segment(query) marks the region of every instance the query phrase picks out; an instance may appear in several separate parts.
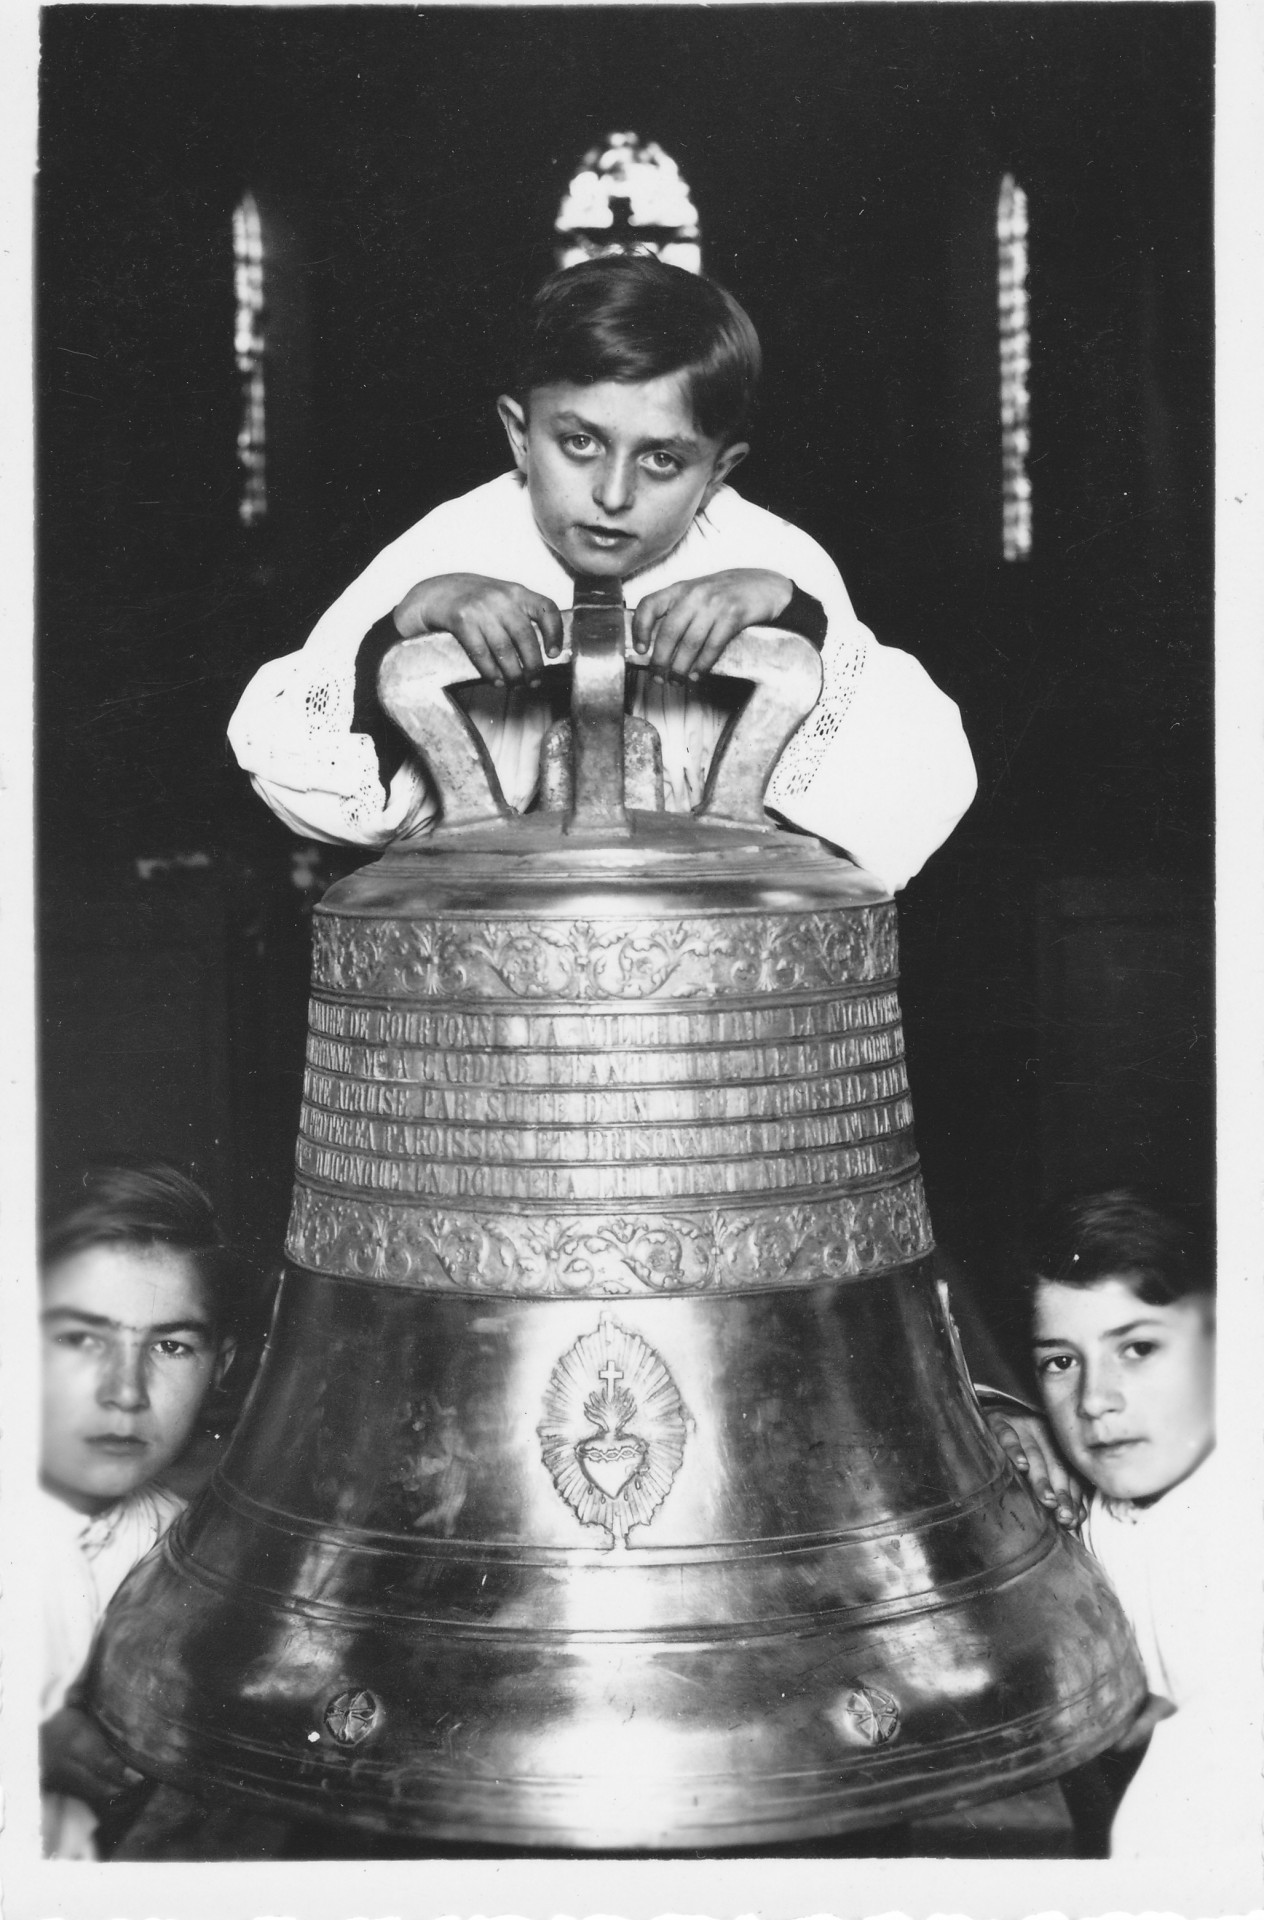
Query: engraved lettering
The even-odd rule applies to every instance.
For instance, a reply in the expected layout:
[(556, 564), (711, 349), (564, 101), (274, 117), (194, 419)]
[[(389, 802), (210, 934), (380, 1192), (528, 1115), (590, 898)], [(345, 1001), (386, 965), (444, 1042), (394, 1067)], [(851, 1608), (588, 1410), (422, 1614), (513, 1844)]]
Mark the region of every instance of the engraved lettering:
[[(808, 1051), (795, 1044), (770, 1059), (765, 1049), (751, 1055), (706, 1053), (677, 1062), (627, 1058), (624, 1063), (633, 1082), (602, 1092), (581, 1093), (557, 1082), (578, 1056), (518, 1056), (512, 1090), (487, 1084), (486, 1075), (493, 1062), (473, 1056), (447, 1055), (448, 1062), (467, 1062), (482, 1073), (472, 1088), (427, 1078), (419, 1082), (366, 1080), (324, 1072), (318, 1064), (330, 1058), (324, 1042), (313, 1039), (304, 1094), (309, 1105), (404, 1120), (479, 1121), (510, 1126), (585, 1126), (707, 1120), (740, 1122), (884, 1107), (905, 1095), (906, 1077), (902, 1060), (867, 1074), (804, 1074), (835, 1054), (832, 1046)], [(701, 1061), (709, 1064), (709, 1082), (699, 1085), (691, 1079), (641, 1088), (635, 1084), (634, 1071), (668, 1074), (673, 1063), (696, 1075)], [(494, 1056), (497, 1068), (513, 1060), (513, 1056)], [(354, 1069), (357, 1062), (339, 1058), (339, 1065)], [(415, 1064), (426, 1066), (425, 1056), (415, 1056)], [(778, 1078), (767, 1072), (780, 1067)]]
[(643, 1163), (558, 1165), (461, 1161), (396, 1160), (335, 1148), (300, 1134), (296, 1156), (299, 1168), (334, 1186), (379, 1191), (389, 1188), (403, 1193), (434, 1194), (486, 1193), (505, 1201), (575, 1199), (599, 1202), (630, 1198), (653, 1206), (666, 1195), (707, 1199), (719, 1195), (844, 1187), (851, 1181), (910, 1169), (917, 1162), (911, 1139), (906, 1133), (884, 1141), (830, 1151), (769, 1154), (756, 1159), (682, 1162), (647, 1166)]
[(388, 1159), (423, 1159), (440, 1163), (473, 1160), (507, 1163), (541, 1161), (560, 1166), (568, 1163), (610, 1166), (628, 1162), (648, 1167), (667, 1162), (762, 1156), (831, 1148), (893, 1134), (911, 1125), (911, 1104), (904, 1098), (892, 1104), (775, 1121), (738, 1124), (705, 1123), (696, 1126), (559, 1128), (400, 1122), (305, 1105), (301, 1125), (305, 1136), (331, 1145), (368, 1151)]
[(645, 1007), (622, 1013), (599, 1008), (534, 1014), (499, 1010), (423, 1009), (402, 1005), (384, 1008), (313, 999), (308, 1020), (313, 1031), (338, 1038), (427, 1047), (624, 1047), (633, 1048), (697, 1044), (699, 1040), (772, 1040), (868, 1030), (898, 1023), (899, 1011), (894, 993), (855, 993), (788, 1002), (770, 996), (749, 1007), (711, 1005), (686, 1009)]

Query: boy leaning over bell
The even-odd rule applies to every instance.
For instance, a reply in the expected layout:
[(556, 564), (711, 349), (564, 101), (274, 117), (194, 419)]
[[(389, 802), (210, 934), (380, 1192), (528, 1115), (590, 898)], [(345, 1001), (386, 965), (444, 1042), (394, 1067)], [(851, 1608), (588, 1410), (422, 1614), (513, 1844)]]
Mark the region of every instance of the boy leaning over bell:
[(229, 727), (234, 753), (269, 806), (304, 836), (375, 847), (428, 832), (440, 805), (420, 763), (377, 704), (376, 671), (385, 652), (401, 638), (453, 633), (481, 678), (468, 703), (511, 807), (527, 808), (536, 787), (540, 744), (553, 715), (541, 678), (562, 646), (561, 614), (581, 577), (619, 581), (634, 616), (634, 713), (655, 725), (662, 743), (667, 807), (686, 812), (698, 803), (726, 714), (701, 681), (729, 641), (749, 625), (788, 626), (823, 650), (824, 693), (783, 754), (768, 791), (768, 805), (787, 820), (831, 843), (896, 890), (949, 835), (975, 794), (975, 770), (956, 708), (909, 654), (880, 646), (857, 620), (835, 564), (809, 535), (740, 496), (728, 480), (743, 459), (760, 367), (759, 338), (743, 309), (717, 285), (644, 254), (587, 260), (550, 277), (526, 315), (513, 389), (498, 401), (514, 468), (437, 508), (384, 549), (322, 617), (302, 650), (263, 666), (247, 688)]

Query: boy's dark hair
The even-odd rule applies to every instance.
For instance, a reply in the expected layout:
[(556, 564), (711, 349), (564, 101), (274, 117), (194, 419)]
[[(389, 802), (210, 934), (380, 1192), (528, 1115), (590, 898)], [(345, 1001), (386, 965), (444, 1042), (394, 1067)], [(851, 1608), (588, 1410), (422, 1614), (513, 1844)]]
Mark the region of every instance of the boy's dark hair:
[(83, 1171), (68, 1204), (48, 1223), (41, 1243), (41, 1259), (44, 1269), (74, 1253), (98, 1245), (115, 1243), (144, 1248), (165, 1247), (193, 1256), (206, 1289), (217, 1333), (237, 1332), (245, 1313), (240, 1265), (221, 1228), (208, 1195), (189, 1177), (165, 1162), (122, 1158), (114, 1162), (94, 1164)]
[(555, 383), (641, 382), (683, 372), (697, 427), (703, 434), (728, 446), (746, 430), (753, 408), (763, 358), (755, 328), (737, 301), (720, 286), (650, 254), (605, 255), (555, 272), (538, 290), (529, 309), (513, 371), (516, 397), (525, 405), (531, 390)]
[(1066, 1196), (1045, 1205), (1033, 1219), (1025, 1240), (1023, 1265), (1029, 1294), (1041, 1280), (1077, 1287), (1088, 1287), (1111, 1277), (1126, 1280), (1139, 1299), (1151, 1305), (1169, 1305), (1192, 1296), (1214, 1292), (1214, 1274), (1210, 1261), (1201, 1256), (1190, 1231), (1136, 1191), (1120, 1188), (1101, 1192)]

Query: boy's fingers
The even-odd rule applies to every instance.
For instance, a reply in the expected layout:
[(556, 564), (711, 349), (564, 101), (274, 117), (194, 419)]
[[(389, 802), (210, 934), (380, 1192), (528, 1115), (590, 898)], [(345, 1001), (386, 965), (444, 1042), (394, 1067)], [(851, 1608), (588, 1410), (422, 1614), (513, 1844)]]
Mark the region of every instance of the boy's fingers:
[(1074, 1498), (1075, 1490), (1068, 1471), (1063, 1462), (1057, 1457), (1045, 1452), (1042, 1461), (1043, 1472), (1059, 1498)]
[(1032, 1492), (1040, 1504), (1051, 1511), (1058, 1525), (1069, 1528), (1078, 1525), (1081, 1517), (1077, 1503), (1062, 1489), (1055, 1488), (1046, 1477), (1029, 1479)]
[(708, 649), (711, 632), (711, 624), (700, 619), (695, 621), (681, 638), (674, 653), (670, 668), (673, 675), (695, 682), (701, 678), (708, 664)]
[(638, 604), (633, 614), (632, 625), (633, 648), (640, 653), (648, 654), (653, 646), (657, 624), (673, 605), (678, 589), (670, 588), (658, 590), (644, 597)]
[(662, 589), (639, 602), (632, 623), (633, 647), (653, 673), (696, 679), (713, 668), (731, 639), (747, 624), (740, 610), (715, 591), (713, 584), (701, 580), (671, 589)]
[(1024, 1471), (1028, 1469), (1028, 1458), (1015, 1428), (1004, 1418), (994, 1415), (990, 1417), (989, 1424), (994, 1437), (1015, 1466)]
[(452, 614), (450, 628), (482, 678), (501, 686), (539, 675), (544, 665), (541, 637), (552, 654), (560, 651), (564, 642), (561, 615), (553, 600), (520, 587), (485, 581), (480, 592), (467, 594), (461, 607)]
[(653, 623), (653, 615), (650, 598), (639, 604), (633, 613), (631, 631), (633, 648), (638, 653), (644, 654), (649, 652), (652, 643)]
[(1058, 1523), (1065, 1527), (1073, 1527), (1079, 1524), (1082, 1516), (1079, 1500), (1059, 1463), (1053, 1467), (1046, 1455), (1029, 1472), (1029, 1483), (1038, 1501), (1053, 1512)]
[[(671, 669), (678, 641), (689, 620), (689, 609), (678, 601), (652, 596), (650, 606), (639, 629), (634, 616), (634, 644), (645, 657), (644, 664), (653, 672), (661, 675)], [(637, 608), (637, 617), (642, 616), (642, 608)]]
[(560, 610), (552, 600), (542, 595), (530, 595), (527, 601), (527, 609), (542, 638), (545, 652), (551, 656), (558, 654), (564, 646), (564, 635)]
[(458, 625), (457, 636), (481, 674), (495, 684), (502, 685), (521, 680), (525, 671), (539, 672), (542, 661), (535, 630), (526, 612), (512, 604), (507, 607), (470, 609)]
[(527, 609), (515, 607), (506, 616), (504, 624), (507, 646), (503, 651), (497, 647), (498, 657), (502, 658), (508, 678), (518, 679), (524, 675), (531, 678), (537, 677), (543, 666), (543, 656), (536, 628)]
[(688, 672), (701, 640), (701, 635), (694, 633), (695, 616), (689, 605), (685, 604), (671, 609), (662, 616), (655, 629), (653, 655), (654, 666), (660, 671), (682, 676)]
[(503, 676), (498, 661), (480, 632), (465, 619), (453, 622), (453, 633), (481, 677), (495, 684), (502, 684)]
[(1085, 1516), (1078, 1486), (1064, 1463), (1052, 1449), (1037, 1420), (1024, 1416), (1021, 1420), (1013, 1421), (995, 1412), (989, 1412), (987, 1424), (1013, 1465), (1026, 1474), (1031, 1492), (1039, 1503), (1052, 1513), (1058, 1524), (1069, 1529), (1079, 1526)]
[(659, 622), (655, 631), (653, 659), (656, 669), (680, 677), (690, 676), (698, 671), (697, 663), (712, 631), (715, 616), (705, 607), (689, 599), (671, 608)]
[(741, 629), (726, 621), (717, 621), (712, 623), (711, 632), (693, 663), (694, 674), (704, 674), (712, 670), (730, 642)]

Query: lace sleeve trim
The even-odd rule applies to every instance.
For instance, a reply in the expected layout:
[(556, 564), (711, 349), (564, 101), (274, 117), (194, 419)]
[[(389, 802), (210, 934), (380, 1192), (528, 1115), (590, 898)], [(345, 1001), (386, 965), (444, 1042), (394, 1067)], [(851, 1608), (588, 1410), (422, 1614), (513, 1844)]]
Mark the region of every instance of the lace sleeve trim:
[(382, 813), (385, 798), (374, 743), (368, 735), (352, 733), (355, 688), (353, 668), (345, 672), (328, 671), (309, 685), (304, 696), (307, 758), (314, 773), (318, 769), (330, 779), (341, 818), (349, 830), (367, 825)]
[(787, 800), (808, 792), (828, 750), (849, 711), (867, 659), (870, 636), (865, 628), (853, 628), (842, 637), (827, 636), (823, 652), (823, 687), (819, 702), (786, 747), (773, 777), (772, 790), (778, 799)]

